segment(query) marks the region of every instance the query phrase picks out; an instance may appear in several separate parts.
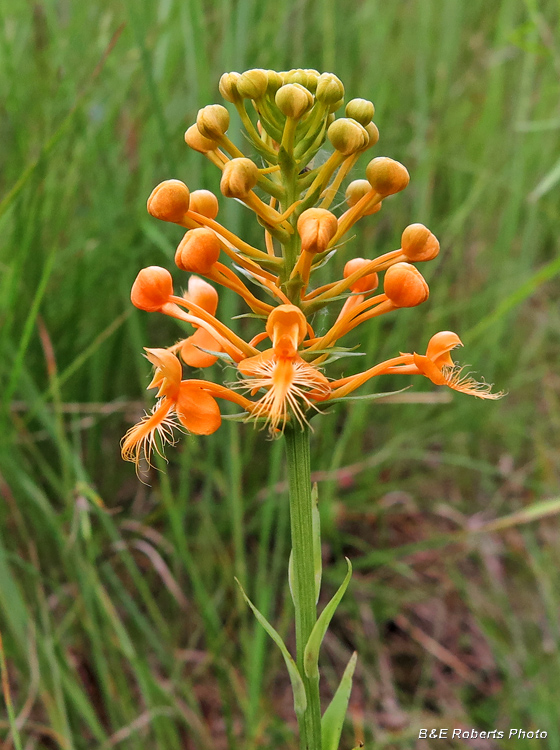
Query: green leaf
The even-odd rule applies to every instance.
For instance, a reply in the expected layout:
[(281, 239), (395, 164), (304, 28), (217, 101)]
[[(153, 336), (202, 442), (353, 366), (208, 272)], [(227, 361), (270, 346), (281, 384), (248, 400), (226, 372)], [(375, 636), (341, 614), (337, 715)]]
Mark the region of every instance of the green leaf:
[(346, 558), (348, 569), (347, 574), (343, 582), (333, 597), (325, 607), (314, 626), (305, 648), (304, 655), (304, 667), (306, 676), (310, 679), (319, 679), (318, 663), (319, 653), (322, 642), (331, 620), (348, 586), (352, 573), (352, 566), (350, 560)]
[(411, 388), (413, 386), (409, 386), (395, 391), (389, 392), (375, 393), (358, 396), (348, 396), (337, 398), (323, 402), (325, 406), (346, 402), (359, 401), (368, 401), (375, 400), (401, 393)]
[(250, 600), (246, 594), (238, 579), (234, 578), (238, 585), (245, 600), (254, 613), (255, 617), (279, 648), (284, 659), (289, 675), (292, 687), (294, 698), (294, 708), (297, 716), (301, 717), (305, 711), (307, 706), (307, 701), (304, 684), (295, 662), (278, 632), (274, 628)]
[(312, 516), (313, 538), (313, 548), (314, 568), (315, 582), (316, 604), (318, 601), (321, 587), (322, 573), (322, 557), (320, 527), (320, 515), (318, 505), (318, 484), (314, 483), (312, 489), (311, 497), (312, 501)]
[(229, 364), (236, 364), (231, 356), (224, 352), (218, 352), (204, 348), (198, 345), (194, 344), (195, 348), (196, 348), (203, 352), (208, 354), (226, 362)]
[(329, 705), (324, 713), (321, 721), (322, 739), (322, 750), (338, 750), (342, 730), (352, 687), (352, 681), (357, 659), (357, 652), (354, 652), (347, 665), (344, 672), (340, 683)]

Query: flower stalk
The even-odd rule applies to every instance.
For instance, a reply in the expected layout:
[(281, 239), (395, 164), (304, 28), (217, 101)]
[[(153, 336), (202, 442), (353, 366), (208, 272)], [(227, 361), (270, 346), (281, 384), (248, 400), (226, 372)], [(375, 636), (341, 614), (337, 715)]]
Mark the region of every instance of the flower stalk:
[(292, 593), (295, 611), (296, 651), (296, 662), (304, 683), (307, 699), (307, 708), (299, 722), (301, 742), (301, 750), (321, 750), (321, 717), (318, 679), (310, 679), (305, 675), (304, 662), (305, 648), (317, 619), (315, 575), (315, 532), (313, 525), (310, 468), (310, 440), (309, 427), (305, 424), (303, 428), (298, 425), (287, 428), (284, 433), (289, 481), (290, 514), (292, 549)]

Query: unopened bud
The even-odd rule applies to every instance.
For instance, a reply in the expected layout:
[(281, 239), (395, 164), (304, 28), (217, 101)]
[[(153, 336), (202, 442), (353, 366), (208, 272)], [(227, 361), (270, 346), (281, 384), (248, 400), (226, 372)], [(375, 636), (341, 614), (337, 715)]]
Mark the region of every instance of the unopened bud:
[(196, 304), (212, 315), (214, 315), (216, 311), (218, 303), (218, 293), (214, 287), (202, 278), (193, 275), (189, 278), (188, 285), (188, 290), (183, 296), (188, 300)]
[(370, 122), (364, 126), (368, 134), (369, 138), (366, 148), (370, 148), (377, 144), (379, 140), (379, 131), (377, 127), (374, 122)]
[(211, 230), (207, 228), (197, 228), (188, 231), (183, 238), (177, 249), (175, 256), (175, 263), (182, 270), (193, 273), (205, 275), (209, 274), (213, 266), (217, 261), (219, 257), (221, 247), (217, 235)]
[(306, 87), (310, 92), (315, 93), (317, 87), (318, 81), (320, 75), (318, 71), (314, 69), (305, 69), (305, 73), (307, 74), (307, 82)]
[(422, 275), (414, 266), (404, 262), (400, 262), (392, 266), (386, 271), (384, 279), (384, 293), (393, 304), (397, 307), (413, 307), (422, 303), (428, 299), (429, 293), (428, 285)]
[[(345, 198), (348, 206), (351, 207), (357, 204), (364, 195), (371, 194), (375, 192), (368, 181), (364, 179), (353, 180), (347, 187), (345, 194)], [(381, 208), (382, 203), (378, 202), (363, 213), (363, 215), (370, 215), (378, 212)]]
[(405, 167), (400, 163), (387, 157), (378, 157), (371, 160), (366, 169), (366, 177), (375, 191), (381, 195), (386, 196), (394, 194), (403, 190), (408, 185), (410, 178), (409, 174)]
[[(378, 277), (377, 273), (370, 273), (360, 278), (353, 283), (350, 288), (352, 292), (360, 293), (364, 293), (375, 290), (378, 285)], [(370, 264), (369, 260), (362, 258), (355, 258), (348, 261), (345, 265), (343, 274), (345, 279), (361, 269)]]
[(268, 81), (267, 88), (267, 92), (270, 96), (274, 96), (276, 92), (283, 84), (283, 79), (280, 73), (276, 71), (271, 70), (267, 70), (267, 77)]
[(168, 270), (158, 266), (151, 266), (141, 270), (138, 274), (131, 290), (131, 300), (133, 305), (139, 309), (151, 312), (159, 311), (173, 294), (173, 284), (171, 275)]
[(237, 83), (237, 90), (240, 96), (244, 98), (248, 98), (253, 100), (261, 98), (266, 93), (268, 86), (268, 74), (266, 70), (260, 69), (253, 69), (242, 73)]
[(211, 191), (202, 189), (191, 192), (190, 197), (190, 210), (211, 219), (215, 219), (218, 213), (219, 208), (218, 199)]
[(215, 141), (205, 137), (199, 131), (197, 124), (194, 124), (186, 130), (184, 138), (187, 145), (192, 148), (192, 149), (201, 153), (207, 153), (216, 150), (220, 145)]
[(314, 254), (322, 252), (326, 249), (330, 241), (336, 234), (338, 227), (338, 222), (336, 216), (326, 209), (316, 208), (311, 208), (304, 211), (297, 220), (297, 229), (301, 239), (301, 243), (302, 251)]
[(228, 110), (222, 105), (215, 104), (213, 105), (208, 105), (199, 110), (197, 117), (197, 123), (198, 129), (203, 136), (209, 139), (217, 140), (225, 134), (229, 126), (230, 118)]
[(229, 73), (224, 73), (221, 77), (219, 83), (219, 91), (223, 98), (232, 103), (239, 101), (241, 97), (237, 89), (237, 84), (242, 76), (236, 72), (231, 72)]
[(330, 114), (334, 113), (340, 109), (344, 103), (344, 98), (342, 98), (337, 101), (329, 105), (329, 110), (328, 110)]
[(315, 95), (317, 100), (327, 105), (332, 105), (339, 102), (344, 96), (344, 86), (338, 77), (331, 73), (323, 73), (318, 77)]
[(284, 85), (277, 90), (275, 97), (276, 105), (285, 116), (295, 119), (301, 118), (313, 105), (313, 96), (305, 87), (297, 83), (290, 83)]
[(230, 160), (224, 167), (220, 184), (220, 190), (225, 197), (241, 198), (245, 197), (256, 185), (259, 177), (259, 171), (257, 166), (249, 159), (244, 157)]
[(332, 123), (328, 129), (327, 135), (334, 148), (341, 153), (346, 156), (356, 153), (367, 145), (369, 138), (368, 134), (364, 127), (354, 120), (347, 118), (339, 118)]
[(423, 225), (418, 222), (407, 227), (404, 231), (401, 238), (401, 247), (404, 255), (411, 261), (415, 262), (432, 260), (438, 255), (440, 247), (438, 240), (432, 232)]
[(183, 221), (184, 216), (189, 209), (190, 199), (190, 195), (188, 187), (182, 182), (178, 180), (173, 179), (162, 182), (153, 190), (148, 199), (147, 204), (147, 210), (153, 216), (164, 221), (179, 223)]
[(372, 102), (368, 100), (360, 98), (355, 98), (348, 102), (345, 109), (346, 116), (355, 120), (365, 127), (370, 123), (374, 115), (374, 106)]

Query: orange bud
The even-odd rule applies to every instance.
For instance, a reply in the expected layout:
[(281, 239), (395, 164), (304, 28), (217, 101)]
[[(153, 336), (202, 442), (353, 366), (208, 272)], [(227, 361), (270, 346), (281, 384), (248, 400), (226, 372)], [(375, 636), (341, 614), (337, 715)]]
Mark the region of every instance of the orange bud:
[(218, 199), (211, 191), (202, 189), (191, 192), (190, 197), (190, 210), (211, 219), (215, 219), (218, 213), (219, 208)]
[(201, 134), (196, 124), (194, 124), (185, 131), (184, 139), (188, 146), (194, 150), (204, 154), (215, 150), (220, 146), (217, 142), (206, 137)]
[(151, 266), (141, 270), (137, 276), (131, 290), (131, 300), (134, 306), (142, 310), (152, 312), (159, 311), (168, 300), (173, 293), (173, 284), (171, 275), (167, 269), (156, 266)]
[(409, 174), (405, 167), (400, 163), (387, 157), (378, 157), (371, 160), (366, 169), (366, 176), (372, 187), (379, 194), (385, 196), (391, 195), (401, 191), (408, 185), (410, 178)]
[(218, 293), (213, 286), (203, 279), (197, 276), (190, 276), (188, 283), (188, 290), (184, 297), (195, 303), (212, 315), (214, 315), (216, 311), (218, 303)]
[(187, 232), (178, 247), (175, 256), (175, 261), (178, 267), (183, 270), (204, 275), (209, 274), (213, 266), (218, 260), (220, 253), (220, 243), (216, 234), (212, 230), (205, 228), (196, 228)]
[(428, 299), (429, 293), (428, 285), (422, 275), (414, 266), (404, 262), (399, 262), (389, 268), (386, 272), (384, 279), (384, 293), (393, 304), (398, 307), (413, 307), (422, 303)]
[[(377, 273), (370, 273), (360, 278), (353, 283), (350, 288), (352, 292), (363, 293), (375, 290), (378, 285), (378, 277)], [(366, 259), (357, 257), (348, 261), (345, 265), (343, 274), (345, 279), (360, 270), (370, 263), (370, 261)]]
[(248, 158), (236, 158), (229, 161), (224, 167), (220, 184), (220, 190), (226, 197), (243, 198), (256, 186), (259, 176), (258, 166)]
[[(367, 179), (359, 179), (351, 182), (347, 187), (345, 195), (346, 201), (348, 206), (351, 207), (358, 203), (363, 196), (369, 193), (375, 193)], [(378, 212), (381, 208), (382, 202), (378, 202), (362, 214), (365, 215), (370, 215)]]
[(423, 225), (418, 222), (407, 227), (402, 234), (401, 243), (401, 247), (408, 260), (417, 262), (432, 260), (438, 255), (440, 247), (439, 243), (434, 234)]
[(336, 217), (328, 210), (319, 208), (311, 208), (302, 212), (297, 222), (297, 229), (301, 239), (302, 251), (315, 254), (324, 251), (335, 234), (338, 228), (338, 222)]
[(153, 190), (148, 199), (147, 204), (148, 212), (154, 217), (168, 222), (181, 223), (185, 214), (189, 210), (190, 196), (188, 187), (182, 182), (178, 180), (172, 179), (161, 183)]

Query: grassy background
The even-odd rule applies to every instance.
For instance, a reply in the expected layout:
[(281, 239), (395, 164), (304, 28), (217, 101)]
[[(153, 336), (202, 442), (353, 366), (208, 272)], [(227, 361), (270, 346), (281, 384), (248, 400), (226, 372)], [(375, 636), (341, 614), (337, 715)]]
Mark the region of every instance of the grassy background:
[[(143, 750), (293, 748), (293, 713), (280, 659), (252, 620), (232, 583), (234, 573), (288, 639), (291, 614), (285, 574), (289, 544), (282, 448), (246, 426), (228, 423), (212, 438), (188, 438), (169, 453), (170, 467), (142, 486), (119, 456), (118, 439), (143, 409), (149, 368), (141, 347), (169, 345), (178, 337), (176, 323), (131, 309), (127, 294), (140, 266), (170, 265), (181, 231), (148, 218), (144, 201), (158, 181), (175, 176), (196, 187), (217, 188), (216, 170), (184, 146), (182, 135), (201, 105), (218, 101), (217, 83), (223, 70), (304, 67), (333, 70), (344, 80), (348, 95), (372, 98), (382, 139), (374, 152), (404, 161), (411, 173), (411, 186), (367, 221), (347, 253), (370, 256), (397, 247), (402, 228), (416, 220), (427, 224), (441, 240), (442, 255), (426, 269), (432, 298), (420, 309), (402, 311), (356, 335), (371, 362), (423, 347), (435, 330), (456, 329), (467, 345), (461, 357), (509, 395), (492, 404), (457, 395), (449, 403), (354, 405), (315, 422), (313, 453), (325, 530), (326, 598), (343, 575), (343, 553), (352, 557), (357, 572), (324, 648), (324, 700), (354, 647), (361, 655), (343, 748), (364, 740), (369, 747), (432, 747), (416, 739), (419, 727), (546, 729), (547, 740), (449, 742), (447, 747), (560, 748), (560, 708), (556, 697), (560, 662), (558, 525), (552, 515), (527, 524), (529, 514), (557, 510), (541, 503), (558, 494), (560, 405), (558, 277), (559, 94), (560, 48), (558, 5), (550, 0), (486, 0), (300, 1), (73, 2), (0, 0), (0, 142), (0, 376), (2, 399), (0, 434), (0, 623), (13, 708), (0, 714), (2, 747)], [(250, 215), (232, 203), (221, 207), (222, 220), (254, 242), (261, 241)], [(236, 314), (236, 301), (222, 296), (223, 317)], [(404, 385), (388, 377), (382, 391)], [(433, 390), (416, 378), (414, 391)]]

